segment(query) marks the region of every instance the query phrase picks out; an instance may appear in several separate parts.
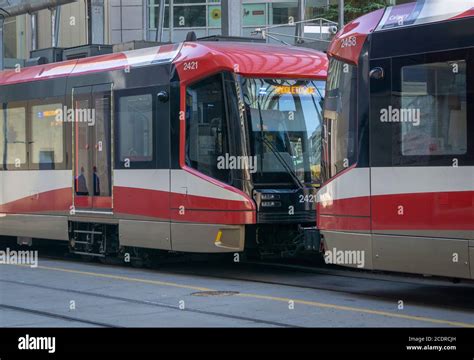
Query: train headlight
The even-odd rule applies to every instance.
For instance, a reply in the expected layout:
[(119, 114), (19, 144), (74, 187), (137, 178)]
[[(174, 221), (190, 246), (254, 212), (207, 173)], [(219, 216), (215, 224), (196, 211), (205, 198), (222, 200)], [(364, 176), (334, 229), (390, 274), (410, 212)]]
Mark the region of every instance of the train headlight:
[(265, 201), (279, 200), (280, 199), (280, 195), (276, 194), (262, 194), (261, 197), (262, 200)]
[(261, 203), (261, 206), (265, 208), (276, 207), (281, 207), (281, 202), (275, 201), (265, 201)]

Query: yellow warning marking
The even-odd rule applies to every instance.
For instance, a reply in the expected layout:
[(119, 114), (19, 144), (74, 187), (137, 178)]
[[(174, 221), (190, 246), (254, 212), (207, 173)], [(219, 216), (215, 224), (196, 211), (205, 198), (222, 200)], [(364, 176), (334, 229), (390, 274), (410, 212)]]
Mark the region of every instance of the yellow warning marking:
[[(279, 302), (283, 302), (287, 304), (291, 301), (295, 304), (299, 304), (309, 306), (344, 311), (362, 313), (409, 320), (433, 323), (458, 327), (474, 327), (474, 324), (418, 316), (399, 314), (390, 312), (345, 306), (326, 303), (269, 296), (248, 293), (241, 293), (235, 296), (255, 299)], [(35, 269), (40, 269), (89, 276), (100, 278), (110, 279), (131, 282), (135, 282), (163, 286), (200, 291), (217, 291), (212, 289), (187, 285), (170, 282), (151, 280), (114, 275), (91, 272), (61, 268), (43, 266), (39, 266)], [(20, 265), (18, 266), (30, 267), (26, 265)]]
[(222, 234), (222, 231), (220, 230), (217, 235), (215, 242), (216, 246), (217, 245), (221, 243)]

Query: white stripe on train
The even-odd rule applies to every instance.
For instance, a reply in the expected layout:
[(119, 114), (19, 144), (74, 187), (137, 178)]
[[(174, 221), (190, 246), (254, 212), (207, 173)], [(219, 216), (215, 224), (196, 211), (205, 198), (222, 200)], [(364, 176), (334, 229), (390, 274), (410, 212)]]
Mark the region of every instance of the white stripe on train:
[[(171, 190), (172, 193), (183, 194), (204, 197), (212, 199), (220, 199), (234, 201), (247, 201), (245, 196), (233, 191), (225, 189), (204, 179), (200, 178), (182, 170), (114, 170), (114, 186), (167, 192)], [(8, 171), (0, 172), (0, 205), (6, 204), (39, 194), (73, 187), (72, 171), (68, 170), (31, 170), (29, 171)]]
[(367, 168), (357, 168), (351, 169), (334, 179), (322, 188), (318, 194), (318, 202), (339, 200), (362, 197), (386, 195), (413, 194), (443, 192), (461, 192), (474, 191), (474, 167), (463, 167), (407, 167)]

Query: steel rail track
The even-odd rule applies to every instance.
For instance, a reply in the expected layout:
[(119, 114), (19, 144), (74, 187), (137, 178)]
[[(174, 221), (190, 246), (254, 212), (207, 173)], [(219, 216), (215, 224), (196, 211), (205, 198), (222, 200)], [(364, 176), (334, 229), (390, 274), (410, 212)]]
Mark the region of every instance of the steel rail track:
[[(431, 286), (456, 288), (456, 286), (444, 279), (434, 278), (426, 279), (408, 275), (397, 275), (378, 273), (373, 274), (362, 271), (356, 271), (348, 269), (339, 270), (341, 269), (314, 267), (257, 261), (243, 261), (238, 265), (243, 265), (256, 266), (295, 272), (316, 274), (326, 276), (342, 278), (352, 278), (364, 281), (382, 281), (388, 283), (425, 287), (425, 289)], [(292, 287), (296, 288), (328, 291), (343, 294), (347, 294), (388, 301), (394, 301), (398, 302), (400, 295), (396, 298), (391, 294), (387, 294), (384, 292), (367, 294), (367, 291), (355, 289), (343, 289), (332, 286), (323, 286), (311, 284), (305, 285), (282, 281), (272, 281), (264, 279), (258, 279), (258, 275), (250, 276), (245, 276), (240, 274), (226, 275), (218, 274), (214, 272), (206, 272), (186, 270), (167, 269), (164, 267), (155, 267), (151, 269), (141, 268), (142, 271), (154, 273), (158, 270), (162, 273), (170, 274), (189, 275), (225, 280), (233, 280), (249, 282)], [(424, 306), (428, 305), (439, 306), (444, 309), (463, 311), (468, 310), (474, 310), (474, 304), (468, 304), (468, 306), (459, 306), (447, 304), (436, 297), (429, 297), (424, 299), (414, 300), (409, 300), (412, 305)], [(85, 263), (81, 259), (55, 255), (52, 256), (43, 254), (41, 258), (78, 263)], [(98, 262), (94, 262), (94, 266), (115, 267), (123, 268), (124, 264), (119, 263), (109, 264), (105, 264)], [(223, 263), (215, 263), (219, 266)], [(471, 282), (465, 282), (471, 286)], [(286, 323), (281, 326), (289, 326)]]
[(93, 321), (78, 318), (49, 312), (38, 310), (31, 309), (10, 305), (4, 304), (0, 304), (0, 309), (9, 310), (20, 312), (28, 313), (34, 315), (51, 318), (60, 319), (69, 322), (74, 322), (81, 323), (89, 325), (93, 325), (101, 327), (110, 328), (119, 328), (120, 326)]
[[(297, 328), (298, 326), (279, 322), (269, 321), (258, 319), (234, 315), (224, 314), (216, 312), (202, 310), (189, 308), (181, 309), (179, 307), (164, 303), (155, 302), (108, 295), (91, 292), (42, 285), (10, 280), (0, 279), (0, 283), (8, 283), (18, 285), (38, 288), (55, 291), (100, 298), (150, 306), (169, 309), (171, 310), (188, 312), (225, 318), (236, 320), (248, 321), (256, 324), (269, 325), (280, 327), (286, 327)], [(101, 326), (118, 327), (111, 325), (93, 322), (86, 320), (82, 321), (75, 318), (69, 318), (72, 320)], [(46, 316), (54, 317), (54, 314), (33, 310), (24, 309), (23, 311), (28, 311), (34, 313), (40, 313)], [(13, 310), (17, 308), (7, 305), (0, 304), (0, 308), (4, 307)], [(58, 315), (55, 317), (68, 319), (69, 317)]]

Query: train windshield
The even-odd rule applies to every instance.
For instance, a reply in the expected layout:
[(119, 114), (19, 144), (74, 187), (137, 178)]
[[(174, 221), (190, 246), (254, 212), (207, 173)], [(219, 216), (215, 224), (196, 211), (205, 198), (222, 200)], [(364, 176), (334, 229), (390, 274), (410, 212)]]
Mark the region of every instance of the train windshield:
[(320, 186), (320, 180), (322, 111), (325, 81), (272, 79), (243, 78), (242, 87), (249, 126), (252, 154), (256, 161), (256, 170), (253, 175), (255, 184), (295, 184), (301, 187), (305, 185)]
[(328, 78), (326, 96), (324, 107), (324, 125), (323, 140), (322, 163), (322, 180), (325, 182), (356, 163), (357, 157), (357, 94), (356, 90), (357, 82), (357, 68), (354, 66), (335, 59), (330, 59), (330, 72)]

